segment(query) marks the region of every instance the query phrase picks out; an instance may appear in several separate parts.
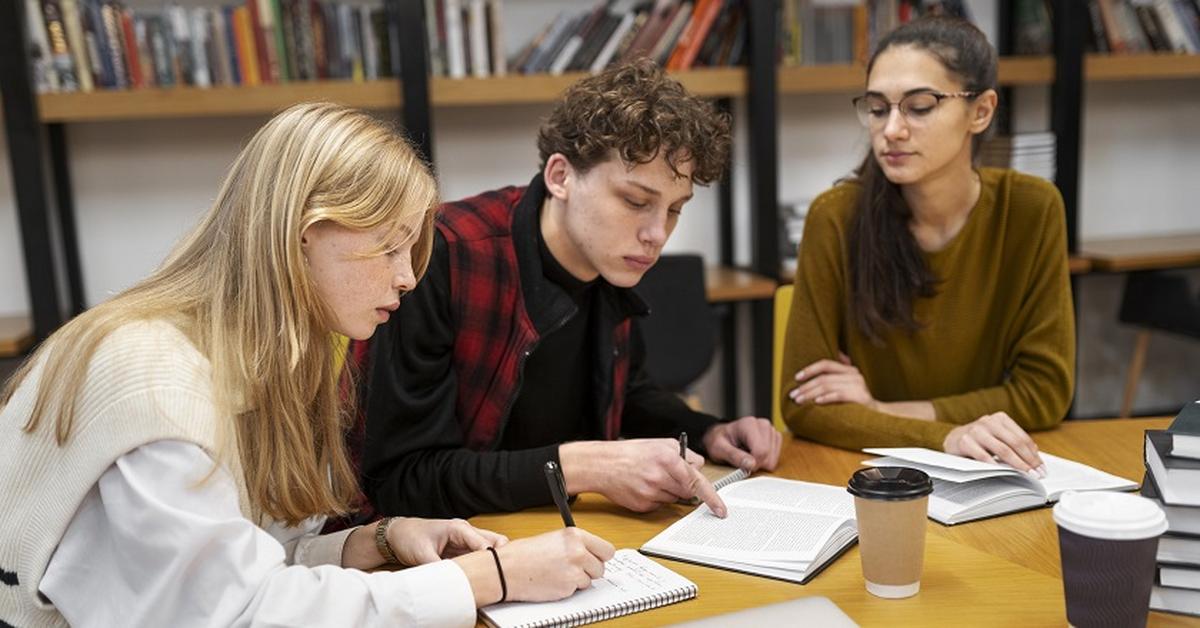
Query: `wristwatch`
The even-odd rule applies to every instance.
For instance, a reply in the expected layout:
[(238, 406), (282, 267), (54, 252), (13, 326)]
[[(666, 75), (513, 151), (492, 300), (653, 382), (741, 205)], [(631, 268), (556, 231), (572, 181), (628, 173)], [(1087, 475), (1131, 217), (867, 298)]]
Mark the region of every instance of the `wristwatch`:
[(388, 563), (399, 564), (399, 560), (388, 542), (386, 535), (387, 529), (394, 517), (386, 517), (378, 521), (375, 532), (375, 539), (377, 548), (380, 554)]

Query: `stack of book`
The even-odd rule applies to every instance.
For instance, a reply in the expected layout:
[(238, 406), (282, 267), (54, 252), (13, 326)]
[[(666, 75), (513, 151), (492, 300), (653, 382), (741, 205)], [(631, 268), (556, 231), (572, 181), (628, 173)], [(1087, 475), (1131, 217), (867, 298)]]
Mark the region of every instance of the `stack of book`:
[(981, 159), (983, 165), (988, 166), (1016, 169), (1021, 172), (1053, 181), (1055, 176), (1055, 162), (1056, 140), (1052, 132), (1016, 133), (1009, 136), (997, 136), (987, 141), (982, 148)]
[(1141, 494), (1155, 501), (1163, 508), (1168, 520), (1168, 532), (1159, 540), (1157, 578), (1151, 594), (1151, 609), (1200, 616), (1200, 401), (1187, 404), (1167, 430), (1146, 431), (1145, 452), (1146, 471)]

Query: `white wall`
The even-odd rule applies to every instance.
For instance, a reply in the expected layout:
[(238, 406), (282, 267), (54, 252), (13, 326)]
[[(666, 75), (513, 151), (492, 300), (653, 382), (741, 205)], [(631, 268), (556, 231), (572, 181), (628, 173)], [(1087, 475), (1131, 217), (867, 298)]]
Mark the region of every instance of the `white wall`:
[[(209, 204), (225, 170), (242, 143), (266, 118), (261, 117), (71, 124), (67, 130), (76, 200), (81, 255), (88, 304), (96, 303), (148, 273)], [(1200, 198), (1200, 130), (1194, 123), (1195, 102), (1200, 102), (1200, 81), (1089, 85), (1086, 91), (1081, 225), (1084, 238), (1200, 230), (1200, 214), (1193, 199)], [(440, 109), (434, 112), (435, 149), (444, 197), (453, 199), (503, 185), (524, 185), (537, 168), (535, 133), (548, 105)], [(813, 197), (859, 162), (866, 144), (845, 95), (784, 96), (780, 103), (781, 200)], [(1120, 277), (1085, 277), (1080, 284), (1080, 414), (1115, 413), (1132, 333), (1115, 325)], [(1156, 336), (1138, 407), (1163, 408), (1200, 395), (1193, 376), (1200, 366), (1200, 342)], [(0, 315), (27, 313), (28, 303), (6, 152), (0, 165)], [(667, 248), (672, 252), (696, 251), (716, 261), (718, 236), (715, 193), (700, 189)], [(749, 260), (746, 128), (740, 102), (736, 104), (734, 181), (737, 259)], [(510, 48), (515, 50), (548, 11), (565, 3), (536, 0), (510, 0), (505, 4)], [(1018, 89), (1018, 129), (1039, 130), (1047, 127), (1046, 88)], [(719, 407), (718, 385), (712, 375), (700, 384), (707, 407)], [(976, 16), (992, 15), (976, 7)]]

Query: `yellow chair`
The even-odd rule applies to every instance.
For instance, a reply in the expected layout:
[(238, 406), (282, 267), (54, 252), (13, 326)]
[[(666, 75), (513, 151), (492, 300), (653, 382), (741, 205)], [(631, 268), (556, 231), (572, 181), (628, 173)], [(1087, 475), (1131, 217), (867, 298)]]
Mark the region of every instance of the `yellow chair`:
[(789, 430), (783, 420), (780, 402), (782, 392), (780, 388), (782, 376), (783, 350), (794, 287), (790, 285), (782, 285), (776, 289), (774, 297), (774, 323), (772, 365), (772, 421), (776, 429), (787, 434)]

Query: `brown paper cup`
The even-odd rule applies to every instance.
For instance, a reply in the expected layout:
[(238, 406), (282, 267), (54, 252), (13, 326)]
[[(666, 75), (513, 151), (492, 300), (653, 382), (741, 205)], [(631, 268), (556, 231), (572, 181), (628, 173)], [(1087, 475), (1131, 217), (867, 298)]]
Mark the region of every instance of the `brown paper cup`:
[(854, 495), (863, 574), (868, 592), (881, 598), (906, 598), (919, 593), (924, 553), (928, 496), (933, 490), (929, 476), (920, 470), (896, 467), (859, 469), (848, 482), (848, 491)]

